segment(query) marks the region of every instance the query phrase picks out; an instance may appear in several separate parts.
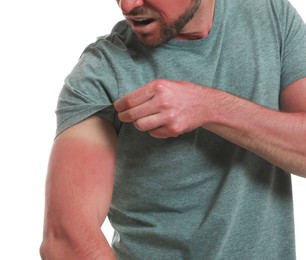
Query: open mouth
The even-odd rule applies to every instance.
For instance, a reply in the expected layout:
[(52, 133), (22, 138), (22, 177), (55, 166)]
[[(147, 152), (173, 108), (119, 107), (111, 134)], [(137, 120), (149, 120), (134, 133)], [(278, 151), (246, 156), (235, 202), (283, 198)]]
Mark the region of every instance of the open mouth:
[(147, 25), (153, 22), (155, 20), (153, 19), (138, 19), (136, 20), (132, 20), (132, 21), (135, 25), (142, 26)]

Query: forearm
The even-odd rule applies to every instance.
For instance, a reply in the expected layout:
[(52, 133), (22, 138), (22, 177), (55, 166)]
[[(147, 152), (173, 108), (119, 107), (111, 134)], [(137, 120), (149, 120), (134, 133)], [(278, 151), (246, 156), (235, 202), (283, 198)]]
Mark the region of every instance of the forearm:
[(228, 140), (253, 152), (274, 164), (294, 174), (301, 176), (306, 177), (306, 113), (286, 113), (273, 110), (263, 107), (246, 100), (218, 91), (210, 91), (209, 98), (211, 114), (210, 120), (204, 122), (203, 127), (223, 137)]
[[(152, 137), (161, 138), (176, 137), (184, 133), (189, 132), (197, 128), (202, 127), (213, 132), (238, 145), (245, 148), (269, 161), (273, 164), (295, 174), (306, 177), (306, 109), (304, 105), (300, 109), (301, 113), (285, 113), (266, 108), (249, 101), (219, 90), (194, 84), (190, 82), (162, 80), (150, 82), (133, 92), (115, 102), (115, 107), (118, 112), (119, 119), (124, 122), (132, 122), (137, 129), (149, 133)], [(305, 104), (300, 99), (299, 104)]]

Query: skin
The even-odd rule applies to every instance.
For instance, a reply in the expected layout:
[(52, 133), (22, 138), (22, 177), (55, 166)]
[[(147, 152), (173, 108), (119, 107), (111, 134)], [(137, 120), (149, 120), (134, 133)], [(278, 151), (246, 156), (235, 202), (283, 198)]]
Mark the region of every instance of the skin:
[[(135, 91), (116, 101), (114, 105), (118, 112), (120, 121), (133, 123), (136, 128), (157, 138), (163, 138), (174, 137), (201, 127), (213, 132), (236, 144), (253, 152), (274, 164), (288, 171), (300, 176), (306, 177), (306, 78), (302, 78), (288, 86), (281, 94), (280, 99), (282, 111), (274, 111), (237, 97), (230, 94), (203, 86), (198, 86), (190, 82), (172, 81), (161, 79), (155, 80), (146, 84)], [(156, 38), (161, 37), (161, 27), (172, 25), (174, 20), (170, 13), (176, 13), (176, 17), (181, 17), (176, 11), (171, 9), (170, 6), (183, 5), (190, 1), (181, 1), (177, 2), (157, 0), (147, 1), (117, 1), (124, 14), (129, 14), (134, 9), (154, 9), (157, 5), (161, 14), (167, 14), (163, 18), (164, 23), (157, 23), (156, 27), (150, 27), (146, 31), (149, 35), (147, 45), (154, 45)], [(214, 1), (202, 1), (193, 18), (174, 38), (179, 39), (190, 40), (208, 36), (213, 20)], [(136, 35), (142, 42), (142, 35), (135, 31)]]
[[(214, 0), (169, 0), (165, 1), (161, 0), (150, 0), (144, 1), (140, 0), (132, 1), (118, 0), (117, 2), (128, 22), (141, 42), (146, 45), (152, 47), (157, 47), (173, 38), (192, 40), (207, 37), (212, 24), (214, 8)], [(152, 20), (147, 26), (136, 22), (142, 20), (148, 20)]]
[(45, 218), (43, 241), (40, 249), (40, 253), (43, 260), (107, 260), (116, 259), (105, 237), (101, 231), (101, 226), (105, 219), (110, 206), (113, 186), (114, 168), (116, 140), (116, 134), (112, 125), (108, 122), (103, 120), (97, 116), (93, 116), (66, 130), (56, 138), (52, 149), (49, 163), (46, 187)]
[[(200, 127), (213, 132), (261, 156), (272, 163), (286, 170), (306, 178), (306, 77), (292, 83), (282, 92), (280, 98), (283, 111), (274, 111), (221, 91), (187, 82), (160, 79), (150, 82), (115, 102), (115, 107), (119, 114), (119, 119), (124, 122), (132, 122), (136, 128), (158, 138), (175, 137)], [(66, 130), (56, 138), (51, 152), (46, 185), (46, 197), (44, 235), (40, 251), (43, 260), (107, 260), (116, 258), (100, 228), (109, 210), (113, 188), (116, 135), (114, 128), (110, 123), (96, 116), (92, 116)], [(160, 38), (166, 39), (164, 27), (171, 27), (181, 19), (187, 11), (192, 9), (193, 0), (122, 0), (117, 2), (128, 19), (151, 18), (155, 19), (151, 27), (132, 27), (141, 41), (150, 46), (157, 46), (161, 44)], [(193, 17), (174, 38), (188, 40), (207, 37), (213, 21), (214, 0), (202, 0)], [(146, 12), (146, 18), (144, 14), (131, 16), (131, 12), (140, 8)]]
[(306, 78), (303, 78), (289, 85), (281, 95), (282, 112), (265, 108), (249, 101), (218, 90), (200, 86), (189, 82), (162, 80), (164, 79), (152, 81), (133, 92), (115, 102), (115, 107), (119, 113), (119, 119), (124, 122), (131, 122), (139, 131), (148, 132), (152, 137), (161, 138), (175, 137), (201, 127), (217, 134), (232, 142), (253, 152), (281, 168), (300, 176), (306, 177), (306, 105), (305, 101), (306, 95)]

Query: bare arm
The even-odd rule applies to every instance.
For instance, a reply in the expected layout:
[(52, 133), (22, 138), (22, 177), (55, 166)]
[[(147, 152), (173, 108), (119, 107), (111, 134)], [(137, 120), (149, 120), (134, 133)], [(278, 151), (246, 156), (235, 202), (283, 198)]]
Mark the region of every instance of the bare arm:
[(207, 129), (212, 131), (235, 143), (244, 147), (280, 167), (299, 176), (306, 177), (306, 82), (306, 78), (293, 83), (285, 89), (281, 95), (282, 112), (271, 110), (248, 101), (231, 97), (226, 101), (232, 100), (231, 104), (227, 109), (223, 110), (223, 114), (217, 116), (215, 122), (206, 125)]
[(306, 178), (306, 104), (305, 100), (306, 92), (306, 77), (290, 85), (282, 94), (281, 100), (284, 108), (282, 112), (269, 109), (249, 101), (218, 90), (195, 85), (189, 82), (180, 82), (164, 80), (159, 80), (148, 83), (134, 92), (115, 102), (115, 107), (119, 113), (120, 120), (127, 122), (133, 122), (136, 128), (142, 131), (146, 131), (151, 135), (158, 138), (174, 137), (186, 132), (192, 131), (198, 127), (202, 127), (215, 133), (234, 143), (255, 153), (276, 165), (288, 171)]
[(113, 175), (115, 155), (116, 134), (111, 124), (96, 116), (93, 116), (66, 130), (55, 139), (50, 158), (46, 186), (46, 198), (45, 213), (44, 236), (40, 251), (43, 260), (79, 260), (89, 260), (116, 259), (105, 237), (101, 231), (101, 226), (107, 215), (111, 201), (113, 185)]

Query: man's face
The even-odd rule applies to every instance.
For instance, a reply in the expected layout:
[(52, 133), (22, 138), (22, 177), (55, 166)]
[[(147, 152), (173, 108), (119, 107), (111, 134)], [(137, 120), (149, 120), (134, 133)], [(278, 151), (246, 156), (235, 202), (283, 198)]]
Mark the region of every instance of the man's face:
[(152, 47), (157, 47), (177, 36), (189, 21), (191, 20), (201, 4), (201, 0), (116, 0), (132, 29), (143, 44)]

